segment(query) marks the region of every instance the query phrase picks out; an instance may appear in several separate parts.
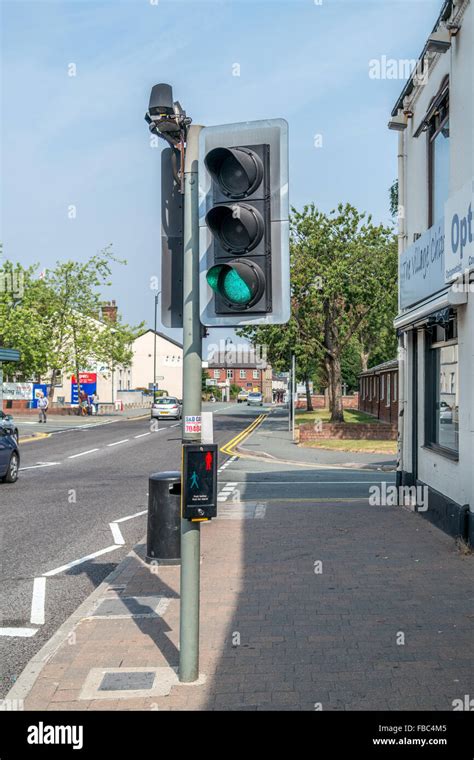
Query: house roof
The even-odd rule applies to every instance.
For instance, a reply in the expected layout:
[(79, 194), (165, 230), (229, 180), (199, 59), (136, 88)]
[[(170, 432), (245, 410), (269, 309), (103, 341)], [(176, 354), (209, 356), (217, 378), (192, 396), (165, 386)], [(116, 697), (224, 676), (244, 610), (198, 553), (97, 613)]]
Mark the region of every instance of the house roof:
[[(158, 331), (155, 332), (157, 336), (173, 344), (179, 348), (183, 348), (182, 344), (163, 333)], [(145, 330), (136, 337), (139, 338), (148, 333), (155, 333), (154, 329), (149, 329)]]
[(359, 377), (373, 374), (377, 374), (381, 372), (389, 371), (394, 369), (398, 369), (399, 364), (398, 359), (394, 359), (382, 363), (371, 368), (359, 374)]

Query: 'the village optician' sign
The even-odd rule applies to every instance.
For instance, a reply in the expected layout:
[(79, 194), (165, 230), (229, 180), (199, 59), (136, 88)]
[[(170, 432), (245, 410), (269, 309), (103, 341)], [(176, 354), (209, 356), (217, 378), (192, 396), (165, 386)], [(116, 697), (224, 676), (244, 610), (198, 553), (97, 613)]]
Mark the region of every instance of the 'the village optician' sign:
[(444, 238), (444, 219), (441, 219), (421, 236), (418, 240), (404, 251), (400, 258), (400, 308), (405, 309), (441, 290), (445, 287)]
[(448, 200), (445, 205), (445, 276), (446, 282), (450, 282), (465, 271), (474, 269), (474, 226), (473, 222), (474, 204), (474, 180), (471, 180), (452, 196)]

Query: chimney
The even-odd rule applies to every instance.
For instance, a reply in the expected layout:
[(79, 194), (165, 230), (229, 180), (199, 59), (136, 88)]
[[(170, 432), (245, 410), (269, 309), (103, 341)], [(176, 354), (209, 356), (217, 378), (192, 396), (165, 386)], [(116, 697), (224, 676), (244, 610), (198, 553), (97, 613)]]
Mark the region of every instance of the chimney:
[(115, 299), (111, 301), (107, 301), (102, 303), (102, 319), (115, 323), (117, 320), (117, 314), (118, 308)]

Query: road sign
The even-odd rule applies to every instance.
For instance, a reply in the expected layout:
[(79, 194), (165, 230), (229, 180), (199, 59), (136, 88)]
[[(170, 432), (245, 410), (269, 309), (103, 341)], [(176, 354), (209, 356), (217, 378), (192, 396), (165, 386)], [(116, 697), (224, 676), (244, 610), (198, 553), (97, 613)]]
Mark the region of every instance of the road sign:
[(183, 443), (182, 490), (182, 517), (191, 521), (211, 519), (217, 515), (217, 460), (218, 456), (216, 444), (205, 444)]
[(206, 378), (206, 386), (217, 386), (217, 381), (216, 379), (212, 379), (208, 378), (207, 380)]

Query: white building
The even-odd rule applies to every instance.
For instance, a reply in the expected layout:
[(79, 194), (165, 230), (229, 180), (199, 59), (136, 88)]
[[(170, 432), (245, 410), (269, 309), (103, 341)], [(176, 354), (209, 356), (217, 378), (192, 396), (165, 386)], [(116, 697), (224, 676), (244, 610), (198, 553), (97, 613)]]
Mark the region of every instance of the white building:
[[(176, 396), (182, 399), (182, 381), (183, 349), (182, 344), (156, 331), (156, 367), (157, 389), (166, 390), (170, 396)], [(133, 389), (140, 388), (152, 389), (154, 380), (154, 364), (155, 334), (154, 330), (150, 329), (135, 339), (133, 346), (133, 357), (132, 364), (129, 370), (123, 370), (129, 374), (126, 380), (127, 386)]]
[(474, 247), (473, 200), (474, 108), (473, 104), (474, 36), (474, 13), (472, 0), (446, 0), (420, 58), (420, 62), (396, 103), (389, 126), (399, 133), (399, 314), (395, 322), (399, 336), (400, 379), (399, 388), (399, 485), (426, 485), (428, 489), (428, 510), (422, 514), (446, 531), (474, 542)]
[[(131, 366), (127, 368), (117, 368), (112, 372), (109, 368), (91, 364), (90, 371), (81, 373), (81, 384), (96, 383), (97, 392), (101, 403), (113, 403), (120, 399), (127, 403), (140, 402), (143, 398), (135, 392), (139, 389), (152, 390), (154, 381), (155, 334), (153, 330), (149, 329), (136, 338), (132, 343), (133, 355)], [(181, 344), (157, 331), (156, 336), (156, 389), (166, 391), (170, 395), (182, 398), (182, 360), (183, 350)], [(53, 400), (68, 404), (76, 402), (72, 394), (72, 379), (70, 373), (63, 373), (55, 388)]]

